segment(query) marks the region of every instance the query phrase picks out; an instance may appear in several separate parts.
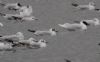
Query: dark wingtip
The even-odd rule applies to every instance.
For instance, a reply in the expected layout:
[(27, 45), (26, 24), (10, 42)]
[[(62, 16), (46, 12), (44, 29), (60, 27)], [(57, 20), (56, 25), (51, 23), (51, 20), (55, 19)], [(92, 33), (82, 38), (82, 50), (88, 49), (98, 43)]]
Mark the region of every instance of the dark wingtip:
[(97, 44), (100, 46), (100, 43)]
[(0, 37), (3, 37), (1, 34)]
[(52, 31), (56, 31), (56, 29), (54, 28), (52, 28)]
[(63, 59), (67, 62), (71, 62), (71, 60), (67, 59)]
[(84, 21), (83, 20), (83, 24), (87, 25), (85, 26), (90, 26), (90, 24)]
[(18, 2), (17, 5), (20, 7), (22, 7), (21, 3)]
[(29, 29), (27, 31), (35, 33), (36, 31), (37, 30), (33, 30)]
[(40, 20), (36, 18), (35, 20)]
[(100, 11), (100, 9), (93, 9), (96, 11)]
[(75, 7), (77, 7), (79, 5), (75, 3), (70, 4)]

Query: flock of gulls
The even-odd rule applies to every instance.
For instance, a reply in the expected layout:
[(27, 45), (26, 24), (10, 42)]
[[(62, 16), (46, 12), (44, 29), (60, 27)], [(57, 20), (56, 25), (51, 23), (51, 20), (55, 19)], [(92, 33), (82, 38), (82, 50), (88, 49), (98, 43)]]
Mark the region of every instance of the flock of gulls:
[[(17, 33), (9, 35), (6, 35), (0, 36), (0, 51), (11, 51), (15, 52), (17, 47), (19, 47), (17, 48), (23, 47), (31, 49), (37, 49), (44, 48), (48, 46), (48, 42), (46, 40), (42, 39), (36, 40), (35, 38), (31, 37), (29, 39), (25, 39), (24, 36), (25, 35), (21, 32), (17, 32)], [(37, 18), (36, 17), (32, 15), (33, 11), (32, 6), (30, 5), (23, 5), (20, 3), (19, 2), (15, 3), (5, 3), (1, 1), (0, 2), (0, 6), (4, 8), (5, 9), (9, 10), (10, 11), (14, 11), (18, 13), (14, 14), (8, 14), (0, 12), (0, 16), (5, 19), (8, 20), (17, 21), (15, 22), (22, 23), (26, 21), (31, 22), (33, 22), (31, 21), (36, 22), (34, 21), (39, 19)], [(65, 29), (69, 31), (77, 31), (77, 30), (81, 31), (85, 31), (89, 28), (88, 27), (92, 25), (93, 26), (99, 26), (100, 24), (100, 20), (97, 18), (94, 18), (90, 19), (86, 19), (79, 21), (75, 21), (72, 23), (68, 23), (58, 24), (58, 26)], [(43, 36), (47, 35), (52, 36), (56, 36), (59, 31), (59, 30), (54, 29), (56, 28), (49, 28), (51, 29), (43, 30), (39, 30), (27, 29), (27, 31), (32, 33), (37, 36)], [(100, 9), (96, 8), (96, 6), (94, 2), (89, 2), (89, 4), (81, 5), (82, 4), (72, 3), (71, 2), (71, 6), (75, 8), (76, 9), (81, 10), (85, 10), (83, 11), (87, 10), (91, 11), (100, 12)], [(2, 27), (4, 26), (2, 22), (0, 22), (0, 26)], [(15, 38), (18, 40), (13, 39)]]

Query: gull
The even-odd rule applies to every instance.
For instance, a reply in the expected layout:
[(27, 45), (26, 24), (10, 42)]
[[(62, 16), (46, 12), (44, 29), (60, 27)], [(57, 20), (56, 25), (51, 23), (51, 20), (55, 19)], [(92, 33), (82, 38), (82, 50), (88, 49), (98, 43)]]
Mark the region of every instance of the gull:
[(89, 4), (85, 5), (81, 5), (74, 3), (72, 3), (72, 6), (76, 7), (77, 9), (84, 10), (91, 10), (100, 11), (100, 9), (97, 9), (95, 3), (93, 2), (89, 2)]
[(28, 48), (32, 48), (32, 49), (37, 47), (32, 46), (36, 44), (37, 44), (37, 40), (31, 37), (32, 38), (27, 39), (29, 40), (23, 39), (24, 40), (20, 39), (22, 40), (18, 40), (18, 42), (13, 45), (14, 47), (16, 46), (20, 47), (18, 46), (23, 46)]
[(19, 2), (17, 3), (7, 3), (3, 6), (4, 8), (9, 10), (18, 11), (22, 6)]
[(59, 26), (68, 30), (74, 30), (78, 29), (82, 31), (83, 31), (87, 30), (87, 26), (83, 23), (82, 22), (78, 23), (70, 23), (58, 24)]
[(29, 48), (33, 48), (31, 49), (36, 48), (34, 49), (38, 48), (41, 48), (46, 47), (48, 42), (47, 43), (44, 39), (40, 39), (39, 41), (31, 37), (32, 38), (30, 38), (27, 40), (19, 40), (18, 44), (16, 45), (21, 44), (24, 46), (28, 47)]
[(35, 44), (37, 41), (36, 39), (31, 37), (32, 38), (30, 38), (27, 40), (24, 39), (22, 40), (23, 39), (19, 40), (19, 44), (20, 43), (31, 45)]
[(1, 16), (8, 20), (22, 20), (22, 17), (18, 14), (10, 14), (0, 13), (0, 17)]
[[(4, 42), (14, 44), (11, 46), (15, 47), (17, 44), (18, 46), (18, 44), (20, 40), (24, 40), (24, 36), (22, 32), (17, 32), (16, 34), (10, 35), (1, 36), (0, 39), (0, 43), (1, 41)], [(14, 40), (13, 38), (17, 38), (19, 40)]]
[(19, 10), (19, 14), (24, 17), (29, 16), (31, 16), (33, 11), (32, 8), (32, 6), (30, 5), (26, 5), (28, 6), (22, 6)]
[(4, 7), (5, 9), (17, 11), (21, 8), (20, 7), (24, 6), (20, 4), (22, 3), (16, 2), (18, 3), (5, 3), (1, 1), (0, 2), (0, 6)]
[(34, 34), (38, 36), (40, 35), (40, 36), (44, 35), (48, 35), (55, 36), (58, 31), (52, 28), (48, 29), (50, 30), (34, 30), (28, 29), (28, 31), (33, 33)]
[(19, 3), (9, 3), (5, 5), (4, 8), (6, 8), (10, 10), (18, 11), (20, 15), (24, 17), (25, 16), (30, 16), (32, 13), (33, 12), (32, 7), (31, 5), (23, 6)]
[(45, 41), (47, 40), (41, 39), (37, 41), (35, 41), (32, 45), (31, 43), (29, 47), (31, 48), (35, 48), (38, 49), (39, 48), (43, 48), (47, 47), (47, 43), (49, 42)]
[(0, 49), (12, 49), (12, 48), (11, 44), (0, 42)]
[(94, 18), (90, 20), (83, 20), (80, 22), (85, 22), (89, 24), (90, 25), (94, 25), (95, 26), (100, 25), (100, 20), (98, 18)]
[(0, 51), (11, 51), (15, 52), (16, 51), (13, 47), (11, 43), (8, 43), (0, 42)]
[(18, 32), (15, 34), (11, 35), (7, 35), (0, 37), (0, 39), (5, 39), (14, 38), (18, 38), (19, 40), (23, 40), (24, 38), (24, 36), (22, 32)]
[(23, 17), (22, 15), (18, 14), (8, 14), (0, 13), (1, 16), (8, 20), (16, 20), (14, 21), (18, 22), (31, 21), (37, 20), (39, 19), (33, 16), (31, 16)]
[(29, 38), (28, 40), (22, 39), (14, 40), (9, 37), (10, 38), (5, 38), (0, 40), (0, 42), (2, 42), (11, 43), (12, 45), (12, 47), (19, 47), (23, 46), (26, 47), (30, 47), (34, 44), (36, 44), (37, 40), (33, 38)]
[(32, 21), (37, 20), (39, 19), (33, 16), (28, 16), (26, 17), (22, 17), (22, 18), (21, 22), (28, 21)]
[(45, 41), (47, 40), (41, 39), (36, 43), (40, 45), (38, 46), (41, 48), (47, 47), (47, 43), (49, 42)]

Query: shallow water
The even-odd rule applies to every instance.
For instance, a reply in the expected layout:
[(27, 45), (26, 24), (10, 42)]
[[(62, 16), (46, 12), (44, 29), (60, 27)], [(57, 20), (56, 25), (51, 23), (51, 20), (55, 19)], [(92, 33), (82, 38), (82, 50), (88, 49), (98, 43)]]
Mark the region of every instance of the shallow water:
[[(16, 23), (12, 22), (7, 22), (7, 20), (1, 17), (0, 18), (2, 23), (4, 23), (4, 28), (0, 28), (0, 34), (4, 35), (13, 34), (19, 31), (24, 33), (26, 39), (30, 38), (28, 37), (33, 37), (37, 39), (43, 38), (44, 39), (49, 42), (48, 47), (39, 49), (18, 49), (18, 51), (16, 53), (6, 52), (4, 54), (0, 54), (0, 62), (65, 62), (64, 59), (67, 58), (71, 60), (73, 62), (100, 62), (99, 57), (100, 59), (100, 54), (98, 54), (100, 51), (100, 46), (98, 46), (98, 44), (100, 41), (100, 36), (99, 34), (100, 26), (94, 27), (89, 27), (89, 29), (85, 32), (80, 31), (72, 32), (66, 31), (65, 29), (58, 27), (58, 25), (56, 24), (62, 23), (71, 22), (71, 23), (76, 20), (78, 20), (78, 21), (85, 18), (86, 19), (90, 18), (97, 17), (99, 18), (99, 14), (95, 12), (91, 11), (78, 11), (73, 7), (69, 4), (72, 2), (77, 2), (73, 0), (27, 0), (7, 0), (7, 1), (5, 0), (5, 2), (20, 2), (24, 5), (25, 5), (29, 4), (33, 6), (33, 15), (38, 18), (39, 18), (39, 20), (31, 22)], [(42, 36), (38, 37), (27, 31), (28, 28), (32, 29), (36, 29), (43, 30), (51, 28), (52, 27), (53, 27), (60, 31), (62, 33), (60, 33), (56, 36), (50, 37), (52, 36)], [(84, 4), (91, 0), (76, 0), (79, 2), (77, 3)], [(0, 9), (1, 12), (10, 13), (16, 13), (4, 9)], [(99, 1), (95, 0), (97, 4), (98, 5), (99, 5)]]

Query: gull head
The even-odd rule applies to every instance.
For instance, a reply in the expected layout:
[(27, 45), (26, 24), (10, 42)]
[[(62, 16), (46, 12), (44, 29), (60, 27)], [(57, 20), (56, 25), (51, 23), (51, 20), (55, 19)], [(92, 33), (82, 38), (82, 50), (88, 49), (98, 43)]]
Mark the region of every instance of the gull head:
[(95, 2), (89, 2), (89, 5), (93, 6), (97, 6), (95, 4)]
[(92, 19), (94, 20), (94, 25), (97, 26), (95, 25), (100, 25), (100, 20), (97, 18)]
[(51, 28), (50, 31), (53, 32), (58, 32), (55, 28)]
[(54, 28), (50, 28), (52, 29), (49, 29), (49, 31), (51, 35), (51, 36), (55, 36), (58, 31)]
[(46, 40), (42, 39), (40, 39), (39, 42), (42, 43), (48, 43)]

